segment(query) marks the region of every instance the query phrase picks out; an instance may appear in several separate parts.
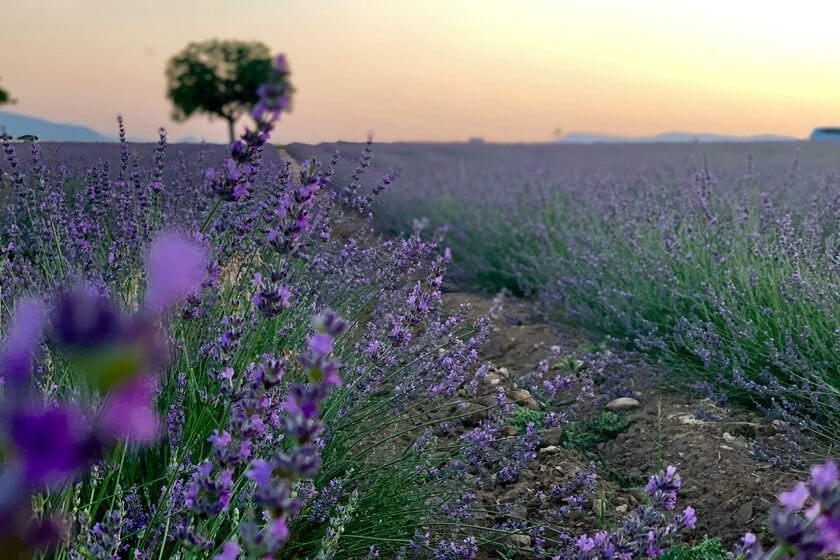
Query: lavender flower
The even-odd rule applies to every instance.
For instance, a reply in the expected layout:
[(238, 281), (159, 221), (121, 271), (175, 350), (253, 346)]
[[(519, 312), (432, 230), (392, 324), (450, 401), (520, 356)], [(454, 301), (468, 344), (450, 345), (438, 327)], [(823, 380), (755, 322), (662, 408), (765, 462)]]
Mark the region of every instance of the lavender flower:
[(157, 238), (150, 251), (148, 269), (148, 287), (146, 297), (146, 305), (149, 312), (156, 313), (177, 302), (199, 287), (204, 277), (204, 252), (199, 245), (175, 234), (168, 233)]
[(765, 552), (753, 534), (747, 533), (735, 551), (739, 558), (770, 560), (776, 558), (787, 557), (809, 559), (820, 555), (840, 552), (840, 489), (838, 468), (834, 462), (830, 460), (822, 465), (814, 465), (811, 469), (811, 478), (807, 483), (799, 482), (790, 490), (779, 495), (779, 502), (784, 507), (772, 509), (769, 516), (769, 522), (776, 539), (776, 544), (770, 551)]

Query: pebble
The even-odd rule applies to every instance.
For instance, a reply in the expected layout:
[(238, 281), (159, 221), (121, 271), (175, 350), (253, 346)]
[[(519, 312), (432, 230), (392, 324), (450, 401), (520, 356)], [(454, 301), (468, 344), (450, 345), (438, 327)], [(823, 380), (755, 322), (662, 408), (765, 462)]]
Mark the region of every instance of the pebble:
[(693, 424), (700, 425), (708, 423), (708, 422), (701, 420), (697, 418), (692, 414), (682, 414), (675, 417), (683, 424)]
[(547, 446), (555, 446), (560, 444), (562, 440), (562, 428), (548, 428), (543, 431), (541, 435), (541, 443)]
[(515, 389), (508, 394), (508, 398), (514, 401), (517, 405), (536, 411), (540, 409), (540, 407), (536, 400), (533, 398), (530, 392), (524, 389)]
[(753, 501), (748, 501), (741, 506), (736, 512), (733, 517), (733, 519), (737, 524), (742, 525), (747, 525), (753, 517)]
[(486, 383), (490, 384), (491, 386), (495, 386), (501, 383), (502, 379), (497, 375), (490, 373), (485, 376), (484, 381)]
[(550, 454), (557, 453), (561, 448), (557, 446), (553, 445), (549, 445), (540, 449), (539, 449), (538, 453), (542, 455), (545, 454)]
[(606, 406), (607, 409), (613, 411), (626, 411), (633, 410), (640, 407), (640, 402), (634, 398), (626, 397), (620, 397), (609, 402)]
[(626, 513), (630, 507), (626, 504), (622, 504), (615, 507), (615, 511), (619, 513)]
[(513, 534), (508, 537), (509, 541), (514, 545), (518, 547), (530, 547), (532, 539), (529, 535), (517, 534)]

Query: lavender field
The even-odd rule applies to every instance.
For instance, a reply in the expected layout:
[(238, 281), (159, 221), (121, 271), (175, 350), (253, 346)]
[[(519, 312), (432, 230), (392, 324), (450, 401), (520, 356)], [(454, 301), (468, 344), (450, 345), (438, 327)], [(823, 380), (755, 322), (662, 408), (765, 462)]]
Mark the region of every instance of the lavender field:
[[(0, 558), (211, 558), (219, 560), (282, 558), (805, 558), (838, 550), (838, 471), (830, 456), (838, 421), (837, 180), (831, 173), (836, 149), (803, 145), (607, 147), (294, 144), (280, 151), (268, 142), (284, 104), (285, 63), (279, 58), (252, 114), (256, 127), (228, 146), (170, 146), (163, 130), (156, 145), (129, 145), (120, 120), (121, 141), (112, 145), (4, 143), (0, 177), (0, 381)], [(598, 456), (641, 421), (633, 415), (643, 376), (670, 386), (704, 392), (715, 406), (746, 405), (783, 436), (773, 448), (745, 442), (742, 453), (762, 469), (766, 494), (813, 462), (810, 480), (780, 494), (778, 507), (760, 512), (739, 535), (695, 534), (699, 511), (679, 497), (681, 473), (662, 458), (646, 472), (622, 478)], [(537, 314), (556, 329), (527, 340), (528, 360), (506, 336)], [(688, 493), (711, 512), (714, 491)]]
[[(452, 279), (457, 284), (493, 294), (502, 288), (533, 297), (550, 320), (578, 324), (607, 336), (626, 347), (641, 351), (721, 402), (732, 399), (752, 402), (773, 417), (797, 427), (798, 437), (815, 436), (833, 445), (838, 424), (837, 397), (840, 386), (840, 309), (838, 305), (840, 150), (834, 144), (767, 143), (763, 144), (550, 146), (388, 145), (377, 149), (376, 166), (399, 174), (398, 187), (377, 200), (375, 220), (387, 232), (420, 232), (428, 238), (440, 238), (453, 252)], [(343, 145), (293, 146), (288, 151), (297, 157), (325, 156)]]

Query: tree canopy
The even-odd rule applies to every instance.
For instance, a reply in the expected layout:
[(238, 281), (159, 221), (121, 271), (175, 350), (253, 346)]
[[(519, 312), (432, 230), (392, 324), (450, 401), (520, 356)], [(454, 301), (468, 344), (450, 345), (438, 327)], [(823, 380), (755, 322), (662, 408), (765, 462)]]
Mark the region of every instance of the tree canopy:
[(0, 87), (0, 105), (6, 104), (10, 104), (14, 103), (15, 100), (11, 98), (7, 91)]
[(242, 115), (250, 110), (258, 101), (257, 89), (267, 80), (272, 64), (272, 58), (268, 47), (262, 43), (231, 40), (210, 40), (203, 42), (192, 43), (169, 60), (166, 71), (167, 81), (167, 96), (174, 105), (172, 118), (180, 123), (196, 113), (205, 113), (211, 118), (220, 117), (228, 122), (230, 141), (235, 140), (234, 124)]

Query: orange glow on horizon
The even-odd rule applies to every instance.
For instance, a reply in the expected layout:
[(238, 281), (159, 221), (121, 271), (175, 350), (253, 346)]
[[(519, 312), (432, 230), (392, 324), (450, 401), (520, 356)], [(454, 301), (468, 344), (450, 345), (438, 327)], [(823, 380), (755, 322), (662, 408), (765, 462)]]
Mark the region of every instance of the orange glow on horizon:
[(379, 141), (462, 141), (478, 135), (488, 141), (551, 142), (554, 130), (634, 136), (673, 131), (746, 135), (769, 133), (806, 137), (813, 127), (840, 124), (840, 74), (834, 71), (840, 52), (833, 30), (840, 8), (813, 0), (776, 8), (754, 0), (732, 3), (716, 0), (701, 3), (675, 0), (532, 0), (386, 1), (317, 0), (281, 2), (262, 0), (117, 3), (100, 0), (47, 0), (36, 3), (11, 2), (2, 8), (4, 49), (0, 50), (0, 82), (20, 103), (0, 109), (56, 121), (85, 125), (107, 134), (115, 134), (114, 115), (124, 114), (130, 135), (153, 138), (158, 126), (166, 126), (173, 141), (188, 135), (217, 141), (225, 139), (225, 124), (199, 115), (182, 124), (171, 122), (163, 75), (167, 59), (190, 42), (216, 37), (259, 40), (288, 56), (297, 93), (292, 114), (285, 115), (275, 135), (278, 141), (364, 140), (369, 132)]

